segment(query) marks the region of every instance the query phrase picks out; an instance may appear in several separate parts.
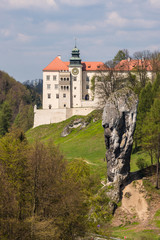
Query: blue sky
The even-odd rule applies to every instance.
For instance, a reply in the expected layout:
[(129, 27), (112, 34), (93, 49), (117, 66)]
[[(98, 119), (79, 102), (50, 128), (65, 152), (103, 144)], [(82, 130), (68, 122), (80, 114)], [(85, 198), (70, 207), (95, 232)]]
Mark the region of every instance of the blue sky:
[(30, 80), (38, 78), (42, 78), (42, 69), (48, 65), (57, 55), (61, 55), (63, 61), (68, 61), (71, 55), (71, 51), (74, 46), (75, 36), (77, 39), (77, 46), (80, 50), (81, 58), (84, 61), (106, 61), (111, 59), (115, 56), (119, 49), (128, 49), (131, 56), (135, 51), (148, 50), (160, 50), (160, 0), (0, 0), (0, 69), (6, 72), (17, 80), (22, 82), (29, 79)]

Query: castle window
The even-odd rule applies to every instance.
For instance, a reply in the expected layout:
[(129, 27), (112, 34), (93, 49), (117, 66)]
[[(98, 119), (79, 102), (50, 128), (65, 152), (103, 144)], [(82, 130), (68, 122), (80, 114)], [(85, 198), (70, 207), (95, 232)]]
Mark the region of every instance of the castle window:
[(89, 77), (87, 75), (86, 80), (87, 81), (89, 82)]
[(67, 90), (69, 90), (69, 86), (67, 86)]
[(58, 84), (55, 84), (55, 89), (58, 89)]
[(86, 89), (89, 89), (89, 85), (86, 85)]
[(56, 94), (56, 98), (58, 99), (59, 98), (59, 94)]
[(47, 89), (50, 89), (51, 88), (51, 84), (47, 84)]
[(74, 98), (76, 98), (76, 95), (74, 95)]
[(64, 82), (66, 79), (67, 78), (64, 78)]
[(69, 78), (67, 78), (67, 81), (69, 81)]
[(74, 87), (74, 90), (76, 90), (76, 87)]
[(66, 94), (63, 94), (63, 98), (66, 98)]
[(64, 104), (64, 107), (66, 107), (66, 104)]
[(77, 81), (77, 77), (74, 77), (73, 80), (76, 81)]
[(51, 107), (53, 106), (49, 105), (49, 109), (53, 108)]
[(61, 81), (63, 81), (63, 78), (60, 78)]
[(64, 90), (66, 90), (66, 86), (64, 86)]
[(61, 86), (61, 90), (63, 90), (63, 86)]
[(53, 76), (53, 80), (56, 80), (56, 77), (58, 76), (54, 75)]
[(51, 94), (49, 92), (48, 94), (48, 99), (50, 99), (51, 98)]
[(47, 75), (46, 78), (46, 80), (50, 80), (50, 75)]

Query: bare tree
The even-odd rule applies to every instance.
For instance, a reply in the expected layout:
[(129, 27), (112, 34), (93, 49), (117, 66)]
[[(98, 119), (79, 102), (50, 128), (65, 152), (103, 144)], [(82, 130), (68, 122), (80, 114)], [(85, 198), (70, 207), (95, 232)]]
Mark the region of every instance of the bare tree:
[(99, 108), (103, 108), (106, 102), (106, 101), (112, 93), (124, 87), (125, 85), (125, 79), (123, 75), (115, 69), (115, 62), (113, 61), (109, 61), (105, 63), (107, 67), (108, 70), (106, 71), (100, 71), (98, 75), (93, 77), (91, 81), (92, 83), (92, 85), (91, 90), (93, 91), (93, 95), (97, 96), (98, 100), (99, 100), (98, 105)]
[(151, 64), (151, 60), (150, 62), (152, 54), (151, 53), (149, 50), (145, 50), (143, 51), (135, 52), (133, 55), (134, 59), (136, 60), (134, 69), (136, 72), (138, 76), (138, 79), (141, 85), (141, 87), (145, 87), (145, 86), (149, 79), (148, 75), (148, 71), (152, 71)]

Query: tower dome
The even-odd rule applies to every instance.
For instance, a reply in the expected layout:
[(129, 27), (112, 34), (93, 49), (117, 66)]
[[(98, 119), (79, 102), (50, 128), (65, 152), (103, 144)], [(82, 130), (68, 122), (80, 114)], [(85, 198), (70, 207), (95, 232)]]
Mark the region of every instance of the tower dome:
[(74, 65), (78, 66), (76, 65), (81, 65), (80, 51), (76, 46), (75, 44), (75, 46), (72, 50), (70, 61), (70, 66), (74, 66), (72, 65), (76, 66)]

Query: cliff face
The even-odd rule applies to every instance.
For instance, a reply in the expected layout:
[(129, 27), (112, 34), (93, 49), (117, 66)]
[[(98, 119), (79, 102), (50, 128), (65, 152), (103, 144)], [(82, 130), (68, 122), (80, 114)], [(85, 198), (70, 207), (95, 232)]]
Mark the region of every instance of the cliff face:
[(111, 95), (107, 101), (103, 112), (102, 123), (104, 130), (105, 142), (107, 151), (106, 152), (107, 168), (107, 172), (108, 182), (114, 182), (112, 183), (118, 182), (120, 186), (120, 184), (126, 179), (129, 174), (130, 170), (130, 157), (132, 148), (133, 140), (133, 136), (135, 128), (136, 121), (137, 111), (138, 98), (137, 97), (132, 90), (126, 88), (116, 92)]

